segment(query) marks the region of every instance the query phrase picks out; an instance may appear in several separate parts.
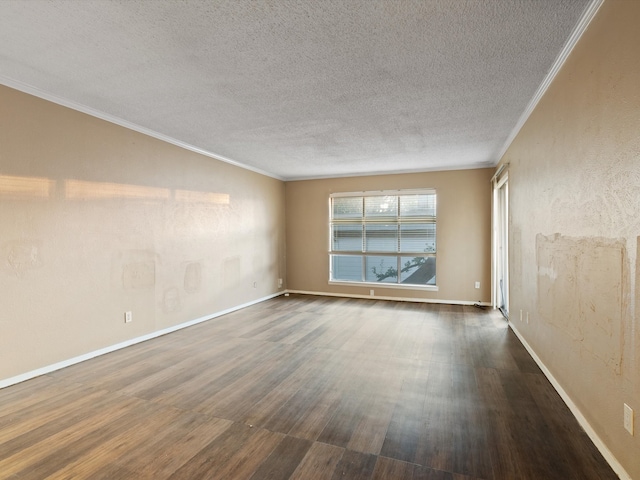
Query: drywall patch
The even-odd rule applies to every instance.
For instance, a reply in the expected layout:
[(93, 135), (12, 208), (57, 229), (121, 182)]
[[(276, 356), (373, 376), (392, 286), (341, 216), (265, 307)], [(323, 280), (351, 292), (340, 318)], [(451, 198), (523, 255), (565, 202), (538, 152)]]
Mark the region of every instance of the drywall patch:
[(134, 262), (123, 266), (123, 287), (126, 289), (143, 289), (155, 286), (155, 264), (150, 262)]
[(582, 356), (591, 356), (601, 361), (616, 373), (620, 375), (623, 352), (625, 297), (628, 286), (626, 262), (627, 255), (624, 241), (615, 239), (565, 237), (558, 234), (550, 236), (538, 234), (536, 238), (538, 295), (538, 311), (540, 318), (572, 339), (579, 347)]
[(126, 290), (147, 290), (154, 289), (156, 282), (156, 268), (157, 260), (154, 252), (143, 250), (129, 250), (116, 253), (112, 261), (112, 280), (115, 285)]
[(2, 257), (4, 260), (3, 270), (18, 277), (22, 276), (27, 272), (41, 267), (42, 263), (40, 242), (31, 240), (22, 240), (5, 243), (2, 248)]
[(200, 290), (202, 281), (202, 267), (200, 263), (196, 262), (192, 262), (187, 264), (185, 268), (184, 281), (184, 290), (188, 293), (195, 293)]
[(165, 290), (163, 295), (162, 308), (165, 313), (170, 313), (178, 311), (181, 309), (181, 303), (180, 292), (178, 288), (172, 287)]

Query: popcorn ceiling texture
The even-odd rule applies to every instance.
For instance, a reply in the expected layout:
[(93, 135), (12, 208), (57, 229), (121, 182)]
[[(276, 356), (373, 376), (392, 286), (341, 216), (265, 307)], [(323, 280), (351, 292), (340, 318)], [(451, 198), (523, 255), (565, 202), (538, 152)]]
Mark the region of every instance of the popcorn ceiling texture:
[(57, 97), (127, 121), (226, 158), (285, 179), (490, 166), (494, 164), (509, 135), (562, 48), (589, 1), (585, 0), (520, 1), (516, 0), (400, 0), (156, 1), (41, 1), (3, 0), (0, 4), (0, 83), (26, 85)]

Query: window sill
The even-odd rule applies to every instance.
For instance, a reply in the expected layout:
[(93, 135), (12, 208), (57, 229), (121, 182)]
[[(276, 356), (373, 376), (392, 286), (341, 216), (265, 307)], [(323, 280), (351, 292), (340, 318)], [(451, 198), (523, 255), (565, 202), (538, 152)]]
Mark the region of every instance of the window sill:
[(329, 285), (333, 285), (355, 287), (372, 287), (394, 289), (406, 290), (433, 291), (437, 292), (439, 290), (438, 286), (432, 285), (415, 285), (399, 284), (375, 282), (360, 282), (338, 281), (331, 281), (331, 279), (328, 283)]

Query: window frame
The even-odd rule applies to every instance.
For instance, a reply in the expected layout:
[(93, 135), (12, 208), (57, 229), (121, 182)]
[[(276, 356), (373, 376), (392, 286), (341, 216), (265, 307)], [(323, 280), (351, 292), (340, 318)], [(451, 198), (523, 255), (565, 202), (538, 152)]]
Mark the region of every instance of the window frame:
[[(400, 271), (402, 267), (402, 259), (408, 257), (414, 257), (434, 258), (437, 266), (437, 192), (435, 188), (423, 188), (421, 189), (387, 190), (352, 192), (337, 192), (329, 194), (328, 205), (329, 212), (328, 236), (329, 284), (334, 285), (357, 286), (364, 286), (395, 289), (407, 289), (429, 291), (438, 291), (436, 267), (435, 284), (408, 284), (400, 283), (402, 278)], [(399, 216), (400, 206), (398, 206), (398, 212), (395, 216), (367, 217), (365, 206), (367, 197), (393, 196), (397, 198), (409, 195), (435, 195), (435, 201), (433, 216), (426, 215), (413, 218)], [(414, 252), (401, 250), (401, 226), (413, 224), (433, 223), (435, 230), (435, 243), (433, 252)], [(366, 247), (366, 224), (373, 225), (383, 225), (394, 224), (398, 229), (398, 246), (397, 251), (368, 251)], [(359, 223), (363, 230), (361, 251), (334, 250), (334, 225)], [(366, 281), (367, 259), (373, 257), (388, 257), (396, 259), (396, 267), (399, 274), (395, 282), (373, 281)], [(362, 281), (355, 280), (333, 279), (333, 257), (338, 255), (360, 257), (362, 265)], [(334, 219), (333, 206), (333, 198), (358, 197), (363, 198), (363, 210), (360, 216), (344, 219)]]

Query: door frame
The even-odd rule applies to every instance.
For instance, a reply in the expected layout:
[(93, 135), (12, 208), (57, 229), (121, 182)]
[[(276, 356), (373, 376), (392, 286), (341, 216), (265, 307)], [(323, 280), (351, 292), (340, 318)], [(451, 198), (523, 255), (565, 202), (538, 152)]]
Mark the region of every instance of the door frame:
[(509, 313), (509, 266), (508, 221), (509, 215), (508, 172), (500, 175), (504, 169), (504, 164), (492, 179), (492, 292), (492, 306), (499, 309), (508, 320)]

